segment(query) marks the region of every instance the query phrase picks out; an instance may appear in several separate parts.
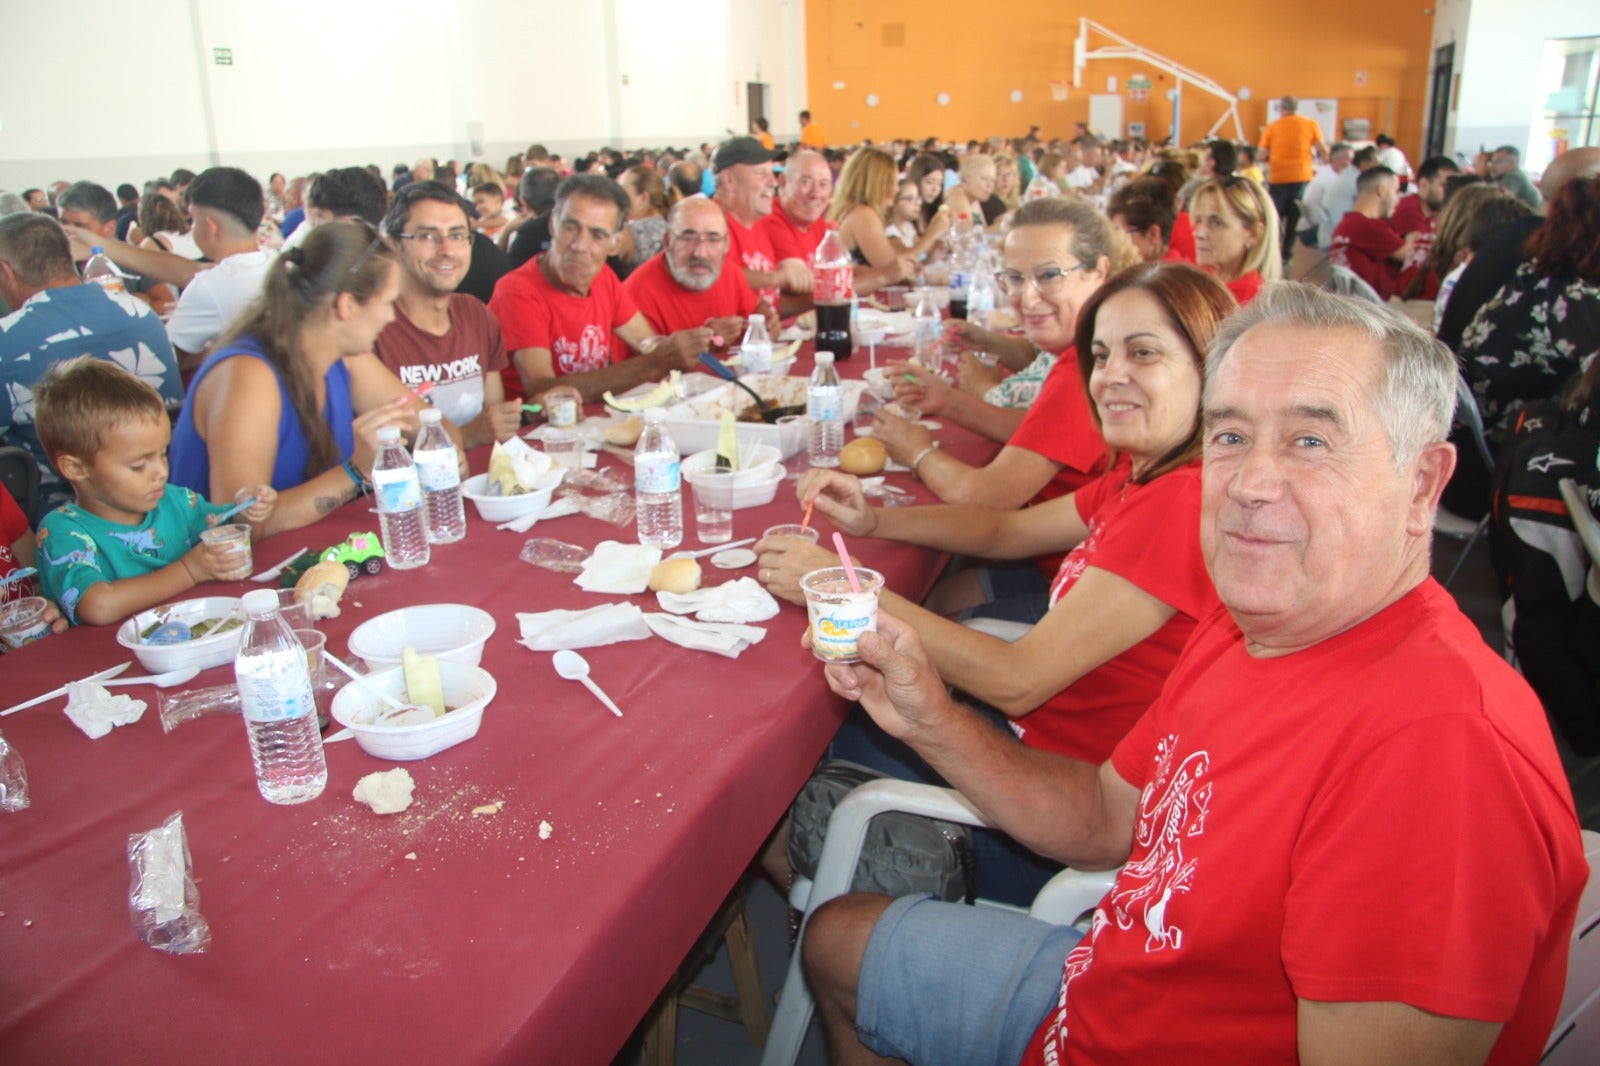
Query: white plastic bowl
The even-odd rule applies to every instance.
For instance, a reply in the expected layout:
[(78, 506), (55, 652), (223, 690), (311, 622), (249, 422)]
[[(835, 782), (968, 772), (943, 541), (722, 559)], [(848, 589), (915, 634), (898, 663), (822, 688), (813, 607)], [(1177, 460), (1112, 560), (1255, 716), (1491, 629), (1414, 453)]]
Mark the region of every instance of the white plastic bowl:
[[(373, 724), (389, 707), (359, 684), (350, 681), (335, 694), (330, 713), (340, 725), (351, 730), (360, 747), (375, 757), (398, 761), (423, 759), (476, 736), (480, 728), (484, 709), (497, 693), (496, 679), (478, 666), (455, 662), (440, 661), (440, 674), (446, 706), (451, 708), (444, 716), (420, 723), (404, 725)], [(367, 684), (404, 701), (406, 690), (403, 670), (395, 669), (367, 675)]]
[[(236, 658), (243, 632), (246, 616), (239, 598), (217, 596), (186, 600), (140, 612), (122, 623), (117, 632), (117, 642), (132, 652), (142, 666), (152, 674), (193, 667), (202, 670), (230, 663)], [(147, 644), (140, 641), (140, 634), (149, 626), (165, 621), (180, 621), (192, 625), (208, 619), (226, 618), (231, 616), (239, 617), (241, 625), (222, 633), (204, 635), (198, 639), (176, 644)]]
[[(763, 485), (770, 479), (772, 468), (782, 461), (781, 450), (775, 446), (761, 444), (753, 445), (745, 444), (742, 449), (745, 466), (734, 474), (735, 489)], [(714, 449), (694, 453), (682, 461), (681, 472), (685, 477), (716, 469), (716, 454)]]
[[(734, 510), (758, 507), (772, 502), (776, 495), (778, 487), (784, 481), (785, 471), (781, 465), (773, 464), (767, 468), (762, 480), (741, 485), (736, 482), (733, 495), (733, 506)], [(683, 478), (692, 485), (700, 473), (707, 469), (690, 470), (686, 461), (683, 470)]]
[(481, 660), (484, 646), (497, 627), (493, 617), (479, 608), (458, 604), (430, 604), (403, 608), (377, 616), (356, 627), (349, 636), (349, 649), (374, 671), (400, 665), (403, 649), (408, 646), (421, 653), (436, 655), (442, 661), (476, 666)]
[(462, 483), (462, 495), (473, 503), (481, 517), (486, 521), (498, 523), (520, 518), (543, 511), (549, 504), (555, 489), (563, 478), (564, 471), (558, 468), (547, 473), (548, 484), (526, 493), (510, 496), (489, 495), (488, 474), (474, 475)]

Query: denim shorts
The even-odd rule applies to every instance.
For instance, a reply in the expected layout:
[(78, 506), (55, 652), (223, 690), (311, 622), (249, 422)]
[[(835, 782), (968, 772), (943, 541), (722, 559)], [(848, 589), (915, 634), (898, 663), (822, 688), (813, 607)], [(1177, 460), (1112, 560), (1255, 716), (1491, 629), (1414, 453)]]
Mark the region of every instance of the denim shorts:
[(981, 617), (1033, 624), (1041, 620), (1051, 607), (1049, 599), (1051, 582), (1032, 559), (1005, 563), (993, 563), (975, 571), (985, 602), (960, 612), (958, 620)]
[(938, 902), (924, 895), (899, 898), (887, 908), (872, 932), (863, 960), (858, 993), (856, 1027), (862, 1042), (877, 1054), (901, 1058), (922, 1066), (1017, 1066), (1041, 1023), (1058, 1004), (1065, 959), (1082, 935), (1073, 927), (1052, 925), (1014, 912)]

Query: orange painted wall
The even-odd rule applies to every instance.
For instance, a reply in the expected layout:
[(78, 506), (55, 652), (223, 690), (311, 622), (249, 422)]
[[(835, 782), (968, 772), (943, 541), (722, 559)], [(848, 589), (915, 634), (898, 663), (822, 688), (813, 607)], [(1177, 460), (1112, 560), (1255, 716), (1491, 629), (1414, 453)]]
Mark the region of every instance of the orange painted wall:
[[(1072, 6), (1046, 0), (999, 0), (990, 4), (921, 0), (805, 0), (809, 107), (833, 143), (931, 136), (953, 139), (1022, 134), (1035, 123), (1049, 136), (1070, 135), (1075, 121), (1088, 121), (1089, 94), (1105, 91), (1107, 75), (1117, 76), (1126, 122), (1143, 121), (1152, 140), (1170, 134), (1169, 76), (1132, 61), (1093, 60), (1066, 102), (1052, 101), (1049, 82), (1071, 79), (1073, 45), (1080, 15), (1095, 20), (1124, 37), (1210, 77), (1232, 92), (1248, 85), (1253, 97), (1238, 106), (1246, 140), (1258, 140), (1269, 100), (1289, 92), (1304, 98), (1339, 98), (1339, 118), (1368, 117), (1373, 135), (1387, 128), (1415, 163), (1423, 137), (1432, 16), (1424, 0), (1348, 0), (1316, 4), (1266, 0), (1148, 0), (1144, 3), (1081, 0)], [(1199, 140), (1226, 108), (1222, 101), (1191, 87), (1184, 88), (1181, 143)], [(1155, 82), (1147, 104), (1128, 101), (1127, 77), (1141, 71)], [(952, 97), (948, 107), (935, 103), (941, 90)], [(868, 93), (880, 98), (876, 108), (865, 104)], [(1024, 94), (1019, 104), (1008, 98), (1017, 88)], [(791, 116), (773, 126), (792, 129)]]

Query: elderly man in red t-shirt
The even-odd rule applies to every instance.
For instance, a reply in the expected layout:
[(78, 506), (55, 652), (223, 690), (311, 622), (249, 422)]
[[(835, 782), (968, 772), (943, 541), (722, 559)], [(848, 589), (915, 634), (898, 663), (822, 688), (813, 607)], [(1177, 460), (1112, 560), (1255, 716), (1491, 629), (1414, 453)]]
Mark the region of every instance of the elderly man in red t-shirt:
[(1416, 234), (1402, 238), (1386, 221), (1393, 216), (1399, 199), (1398, 177), (1383, 165), (1364, 170), (1357, 181), (1357, 197), (1354, 209), (1345, 214), (1334, 230), (1330, 250), (1332, 264), (1349, 269), (1373, 288), (1382, 300), (1386, 300), (1398, 291), (1401, 268), (1406, 261), (1416, 240)]
[(771, 212), (756, 223), (755, 229), (767, 236), (776, 260), (795, 259), (810, 265), (816, 249), (831, 226), (824, 218), (828, 210), (834, 187), (833, 173), (826, 160), (820, 153), (808, 150), (795, 153), (787, 160), (780, 182), (780, 194), (773, 203)]
[(658, 332), (669, 333), (705, 326), (726, 345), (736, 343), (743, 334), (747, 317), (754, 312), (765, 317), (770, 336), (776, 336), (778, 321), (776, 314), (751, 288), (741, 269), (727, 269), (728, 233), (724, 212), (714, 201), (699, 195), (679, 201), (669, 213), (663, 251), (637, 268), (624, 282), (624, 289), (646, 319)]
[(1039, 852), (1080, 869), (1121, 867), (1085, 935), (1014, 913), (910, 897), (850, 895), (826, 903), (807, 924), (803, 953), (835, 1062), (879, 1061), (872, 1054), (918, 1062), (1157, 1063), (1186, 1061), (1531, 1063), (1541, 1056), (1562, 997), (1574, 917), (1588, 874), (1570, 793), (1540, 702), (1428, 574), (1432, 519), (1456, 456), (1447, 436), (1455, 403), (1455, 357), (1414, 325), (1371, 304), (1291, 284), (1270, 286), (1218, 332), (1207, 363), (1200, 545), (1223, 607), (1199, 622), (1158, 699), (1100, 767), (1017, 745), (951, 698), (911, 628), (885, 613), (859, 643), (861, 664), (827, 666), (829, 685), (914, 749), (998, 827)]
[(507, 397), (533, 397), (558, 384), (575, 387), (587, 403), (597, 400), (607, 391), (617, 392), (664, 377), (673, 369), (692, 369), (710, 342), (711, 330), (703, 326), (664, 336), (650, 326), (607, 264), (631, 204), (621, 185), (601, 175), (579, 174), (565, 179), (558, 188), (551, 216), (552, 242), (550, 250), (500, 278), (488, 307), (498, 320), (513, 363), (503, 375)]
[[(773, 209), (776, 180), (772, 163), (773, 155), (757, 139), (745, 136), (732, 138), (717, 149), (713, 164), (716, 180), (714, 199), (725, 210), (729, 232), (731, 256), (742, 267), (751, 286), (768, 304), (785, 314), (808, 308), (812, 281), (809, 262), (796, 258), (779, 259), (768, 234), (757, 226)], [(794, 294), (789, 309), (779, 305), (782, 294)]]

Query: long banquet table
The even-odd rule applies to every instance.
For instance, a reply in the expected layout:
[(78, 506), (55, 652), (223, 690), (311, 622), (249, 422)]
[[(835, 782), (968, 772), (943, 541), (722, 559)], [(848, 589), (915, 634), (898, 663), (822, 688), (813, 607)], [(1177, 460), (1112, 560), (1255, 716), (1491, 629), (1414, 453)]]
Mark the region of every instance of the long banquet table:
[[(470, 508), (467, 539), (435, 550), (428, 567), (352, 581), (341, 617), (321, 623), (331, 651), (344, 654), (349, 631), (362, 620), (410, 603), (469, 602), (490, 611), (498, 625), (482, 661), (500, 685), (476, 738), (419, 763), (387, 764), (349, 742), (327, 746), (329, 786), (317, 801), (276, 808), (258, 796), (238, 716), (205, 716), (163, 734), (152, 688), (122, 689), (152, 704), (140, 721), (92, 742), (63, 716), (63, 698), (0, 720), (0, 730), (27, 762), (33, 806), (0, 818), (0, 1062), (328, 1061), (605, 1063), (615, 1055), (780, 816), (846, 712), (799, 641), (805, 612), (786, 603), (763, 641), (735, 661), (651, 640), (586, 650), (596, 680), (626, 712), (617, 720), (579, 685), (557, 679), (548, 656), (518, 645), (516, 613), (612, 602), (516, 558), (528, 536), (544, 535), (591, 546), (602, 539), (634, 540), (634, 532), (577, 515), (539, 524), (527, 535), (496, 531)], [(182, 810), (211, 950), (178, 958), (146, 947), (131, 929), (127, 838)], [(82, 628), (0, 658), (0, 703), (9, 705), (128, 658), (110, 629)], [(944, 562), (935, 552), (867, 540), (854, 547), (898, 592), (920, 599)], [(309, 527), (256, 545), (258, 569), (304, 544), (319, 549), (377, 523), (362, 500)], [(415, 804), (401, 815), (377, 816), (349, 795), (361, 775), (405, 764), (416, 781)], [(735, 512), (735, 538), (799, 517), (791, 483), (768, 506)], [(948, 450), (977, 462), (994, 447), (948, 425), (936, 435)], [(226, 666), (203, 673), (186, 688), (231, 682)], [(685, 548), (699, 547), (687, 498)], [(240, 583), (206, 589), (233, 596), (255, 586)], [(739, 575), (706, 567), (708, 585)], [(930, 500), (907, 474), (891, 481)], [(841, 367), (859, 376), (865, 355)], [(602, 453), (602, 467), (631, 472)], [(792, 373), (810, 372), (806, 354)]]

